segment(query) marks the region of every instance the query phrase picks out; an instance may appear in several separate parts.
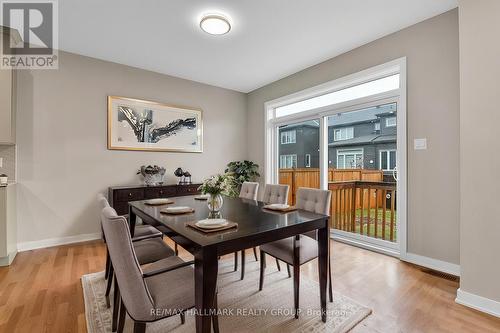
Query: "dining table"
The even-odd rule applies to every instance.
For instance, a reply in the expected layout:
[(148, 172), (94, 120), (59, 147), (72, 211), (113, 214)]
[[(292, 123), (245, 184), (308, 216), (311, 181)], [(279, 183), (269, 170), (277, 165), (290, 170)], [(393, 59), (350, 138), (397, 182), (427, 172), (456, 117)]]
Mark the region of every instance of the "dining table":
[[(208, 218), (210, 212), (206, 202), (196, 196), (170, 197), (173, 202), (168, 205), (149, 205), (147, 200), (129, 202), (129, 214), (130, 232), (133, 237), (137, 216), (141, 219), (143, 223), (154, 226), (168, 236), (194, 256), (196, 332), (211, 332), (211, 314), (214, 310), (214, 299), (217, 287), (218, 261), (219, 257), (228, 254), (254, 247), (267, 243), (317, 230), (320, 303), (322, 321), (326, 322), (326, 306), (327, 276), (329, 257), (329, 219), (327, 215), (318, 214), (299, 209), (286, 212), (272, 211), (264, 207), (265, 203), (259, 201), (230, 197), (224, 197), (220, 216), (228, 221), (237, 223), (236, 227), (221, 231), (207, 233), (194, 228), (187, 224)], [(173, 215), (162, 212), (167, 206), (186, 206), (194, 209), (192, 213)]]

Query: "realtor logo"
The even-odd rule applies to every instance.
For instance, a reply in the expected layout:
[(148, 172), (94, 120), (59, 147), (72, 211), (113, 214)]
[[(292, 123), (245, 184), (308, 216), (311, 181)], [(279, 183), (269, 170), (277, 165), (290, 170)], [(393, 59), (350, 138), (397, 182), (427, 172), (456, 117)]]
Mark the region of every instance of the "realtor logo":
[(0, 68), (33, 69), (57, 69), (57, 46), (58, 38), (57, 33), (58, 29), (57, 10), (57, 3), (54, 1), (11, 1), (5, 0), (1, 2), (1, 15), (2, 21), (0, 25), (10, 28), (9, 34), (3, 33), (1, 37), (2, 39), (2, 47)]

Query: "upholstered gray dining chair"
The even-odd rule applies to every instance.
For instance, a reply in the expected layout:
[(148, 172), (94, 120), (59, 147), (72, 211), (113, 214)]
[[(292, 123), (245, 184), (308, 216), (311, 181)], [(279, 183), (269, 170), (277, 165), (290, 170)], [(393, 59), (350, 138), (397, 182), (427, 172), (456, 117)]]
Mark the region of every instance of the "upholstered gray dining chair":
[(288, 200), (289, 185), (272, 184), (266, 184), (265, 187), (263, 196), (262, 201), (267, 204), (286, 204)]
[[(126, 311), (134, 322), (134, 332), (141, 333), (146, 331), (146, 323), (155, 321), (175, 315), (180, 314), (182, 323), (184, 323), (184, 312), (195, 306), (194, 289), (194, 270), (191, 266), (194, 262), (185, 262), (175, 255), (152, 264), (146, 270), (142, 269), (136, 253), (136, 249), (130, 236), (128, 224), (125, 218), (117, 215), (112, 208), (105, 208), (102, 212), (102, 222), (111, 260), (115, 268), (115, 274), (117, 283), (115, 293), (119, 300), (119, 319), (118, 332), (123, 332)], [(218, 331), (217, 321), (214, 317), (214, 331)], [(163, 310), (158, 313), (157, 309)], [(114, 308), (118, 308), (117, 303)]]
[(259, 187), (259, 183), (255, 182), (244, 182), (242, 185), (239, 196), (241, 198), (253, 200), (257, 200), (258, 189)]
[[(263, 288), (265, 264), (265, 255), (267, 254), (286, 263), (293, 266), (294, 290), (294, 295), (295, 317), (298, 318), (299, 298), (300, 266), (318, 257), (318, 244), (316, 234), (318, 233), (315, 231), (302, 235), (288, 238), (265, 244), (260, 246), (261, 263), (260, 268), (260, 272), (259, 291)], [(298, 188), (296, 195), (296, 208), (319, 214), (329, 215), (331, 199), (331, 192), (327, 190), (323, 190), (307, 188)], [(329, 286), (329, 291), (330, 303), (333, 299), (330, 262), (328, 262)]]
[[(283, 204), (287, 203), (288, 199), (289, 187), (288, 185), (270, 184), (266, 184), (262, 201), (267, 204)], [(243, 280), (245, 273), (245, 249), (241, 253), (241, 275), (240, 279)], [(253, 247), (253, 251), (256, 262), (258, 260), (256, 247)], [(276, 257), (276, 264), (280, 272), (281, 270), (279, 261)], [(235, 272), (237, 269), (237, 256), (235, 256)], [(288, 270), (290, 268), (287, 266)]]

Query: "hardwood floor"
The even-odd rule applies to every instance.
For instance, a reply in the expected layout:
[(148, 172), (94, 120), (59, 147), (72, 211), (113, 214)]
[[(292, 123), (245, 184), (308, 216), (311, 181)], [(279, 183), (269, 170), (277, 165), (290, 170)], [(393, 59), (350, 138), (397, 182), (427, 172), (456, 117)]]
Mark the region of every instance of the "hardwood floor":
[[(500, 332), (500, 319), (464, 307), (454, 302), (458, 283), (421, 271), (417, 267), (403, 263), (396, 259), (340, 243), (332, 241), (332, 253), (334, 290), (352, 298), (358, 302), (373, 309), (373, 314), (356, 327), (352, 332)], [(10, 268), (0, 268), (0, 332), (86, 332), (83, 299), (80, 276), (86, 273), (96, 272), (104, 269), (105, 253), (104, 243), (98, 241), (23, 252), (19, 254)], [(317, 275), (317, 266), (314, 261), (302, 267), (302, 273), (314, 279)], [(181, 256), (189, 259), (189, 254), (181, 251)], [(254, 260), (250, 251), (246, 256), (248, 260)]]

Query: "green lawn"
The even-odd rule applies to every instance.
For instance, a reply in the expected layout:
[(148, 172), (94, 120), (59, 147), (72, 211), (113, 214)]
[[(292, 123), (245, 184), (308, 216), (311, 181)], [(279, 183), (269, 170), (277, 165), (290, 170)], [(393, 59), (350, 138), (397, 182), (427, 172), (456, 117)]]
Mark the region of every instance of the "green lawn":
[[(363, 209), (363, 234), (371, 237), (375, 237), (375, 224), (374, 226), (375, 218), (375, 209), (370, 209), (370, 225), (369, 229), (367, 228), (368, 218), (368, 209)], [(390, 231), (391, 211), (387, 209), (386, 214), (386, 218), (385, 239), (390, 241)], [(382, 239), (382, 222), (383, 212), (380, 208), (378, 212), (377, 233), (376, 238)], [(360, 225), (361, 209), (356, 209), (355, 228), (355, 233), (360, 234)], [(397, 230), (396, 225), (396, 213), (395, 211), (394, 222), (394, 241), (396, 241)]]

